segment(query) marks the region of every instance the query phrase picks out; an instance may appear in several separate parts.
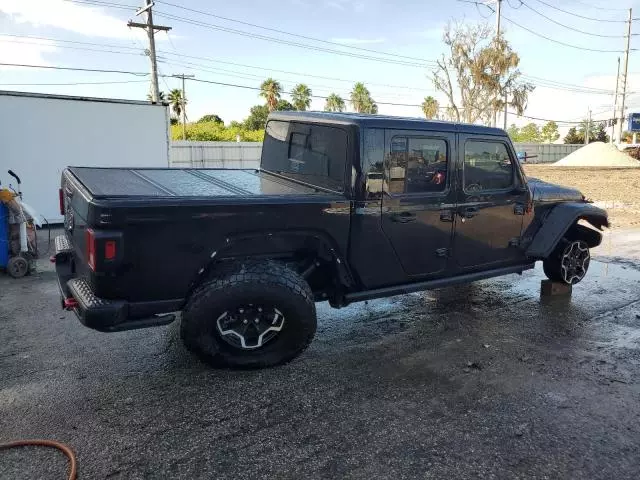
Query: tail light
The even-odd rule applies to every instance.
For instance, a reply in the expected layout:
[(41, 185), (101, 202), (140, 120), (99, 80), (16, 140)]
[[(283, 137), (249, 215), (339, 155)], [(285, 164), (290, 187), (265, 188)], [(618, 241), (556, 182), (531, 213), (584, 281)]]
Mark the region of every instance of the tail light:
[(85, 231), (86, 258), (89, 266), (94, 272), (98, 271), (103, 272), (111, 271), (119, 266), (123, 258), (123, 237), (122, 232), (95, 230), (88, 227)]
[(116, 241), (114, 240), (108, 240), (106, 241), (105, 242), (105, 249), (104, 256), (105, 260), (115, 260), (117, 251), (116, 246)]
[(85, 232), (86, 249), (87, 261), (90, 268), (95, 272), (96, 266), (96, 244), (95, 233), (91, 228), (87, 228)]
[(64, 192), (62, 188), (60, 188), (59, 191), (59, 202), (60, 214), (64, 216), (65, 215), (64, 196)]

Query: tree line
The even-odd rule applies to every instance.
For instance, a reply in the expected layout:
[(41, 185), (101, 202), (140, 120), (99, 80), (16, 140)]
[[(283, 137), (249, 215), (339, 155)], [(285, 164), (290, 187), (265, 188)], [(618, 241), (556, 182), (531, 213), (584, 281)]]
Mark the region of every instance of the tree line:
[[(497, 35), (488, 24), (468, 24), (452, 23), (445, 28), (443, 41), (448, 51), (437, 61), (431, 77), (434, 88), (447, 102), (443, 105), (433, 96), (426, 96), (420, 106), (425, 118), (470, 123), (496, 124), (497, 114), (509, 107), (517, 117), (523, 114), (534, 85), (524, 80), (519, 69), (520, 57), (502, 35)], [(280, 82), (273, 78), (268, 78), (259, 86), (259, 95), (265, 103), (252, 106), (244, 121), (232, 121), (227, 127), (218, 116), (213, 114), (203, 117), (197, 122), (188, 124), (187, 138), (197, 140), (239, 139), (246, 140), (260, 138), (270, 112), (285, 110), (307, 111), (311, 106), (313, 98), (324, 98), (324, 110), (328, 112), (344, 112), (349, 102), (354, 112), (374, 114), (378, 112), (378, 105), (363, 82), (356, 82), (346, 98), (334, 92), (326, 97), (314, 96), (310, 87), (303, 83), (297, 84), (289, 91), (285, 91)], [(541, 127), (532, 123), (519, 128), (512, 124), (507, 132), (516, 142), (544, 142), (553, 143), (559, 139), (558, 125), (554, 122), (548, 122)], [(587, 131), (586, 121), (578, 127), (570, 129), (564, 139), (565, 143), (583, 143), (586, 134), (591, 141), (608, 139), (603, 125), (593, 123)], [(172, 111), (172, 124), (178, 124), (184, 103), (181, 90), (175, 89), (169, 92), (167, 99)], [(181, 138), (181, 129), (174, 125), (172, 132), (174, 138)]]

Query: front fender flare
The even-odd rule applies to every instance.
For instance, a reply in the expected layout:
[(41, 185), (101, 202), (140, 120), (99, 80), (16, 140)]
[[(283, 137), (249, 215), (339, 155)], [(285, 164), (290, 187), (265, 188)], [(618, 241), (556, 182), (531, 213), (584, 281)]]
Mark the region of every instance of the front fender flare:
[(608, 215), (606, 211), (588, 203), (569, 202), (559, 204), (553, 208), (543, 222), (526, 251), (526, 255), (531, 258), (542, 259), (547, 258), (553, 251), (558, 243), (572, 226), (580, 219), (584, 219), (596, 228), (600, 230), (604, 227), (609, 227)]

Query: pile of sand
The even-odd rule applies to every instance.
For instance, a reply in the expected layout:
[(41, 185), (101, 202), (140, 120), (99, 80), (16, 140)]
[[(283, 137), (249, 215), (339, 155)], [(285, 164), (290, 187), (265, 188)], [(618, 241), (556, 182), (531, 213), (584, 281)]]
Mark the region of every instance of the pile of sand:
[(614, 145), (601, 142), (594, 142), (579, 149), (553, 164), (553, 166), (566, 167), (640, 167), (640, 161), (636, 160), (630, 156), (618, 150)]

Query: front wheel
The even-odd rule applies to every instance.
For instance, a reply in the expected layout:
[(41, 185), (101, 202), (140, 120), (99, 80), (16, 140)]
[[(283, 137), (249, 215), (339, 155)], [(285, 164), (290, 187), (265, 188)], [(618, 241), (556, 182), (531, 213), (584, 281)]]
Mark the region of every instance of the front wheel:
[(304, 279), (285, 265), (271, 261), (255, 261), (250, 260), (226, 265), (213, 278), (194, 290), (182, 314), (181, 335), (186, 347), (197, 354), (206, 362), (214, 366), (241, 368), (262, 368), (286, 363), (301, 353), (310, 343), (316, 331), (316, 314), (313, 294)]
[(570, 241), (564, 240), (558, 246), (551, 256), (543, 260), (543, 269), (546, 275), (550, 280), (571, 285), (579, 283), (585, 277), (589, 267), (590, 261), (590, 253), (589, 248), (586, 242), (582, 240), (574, 240)]

